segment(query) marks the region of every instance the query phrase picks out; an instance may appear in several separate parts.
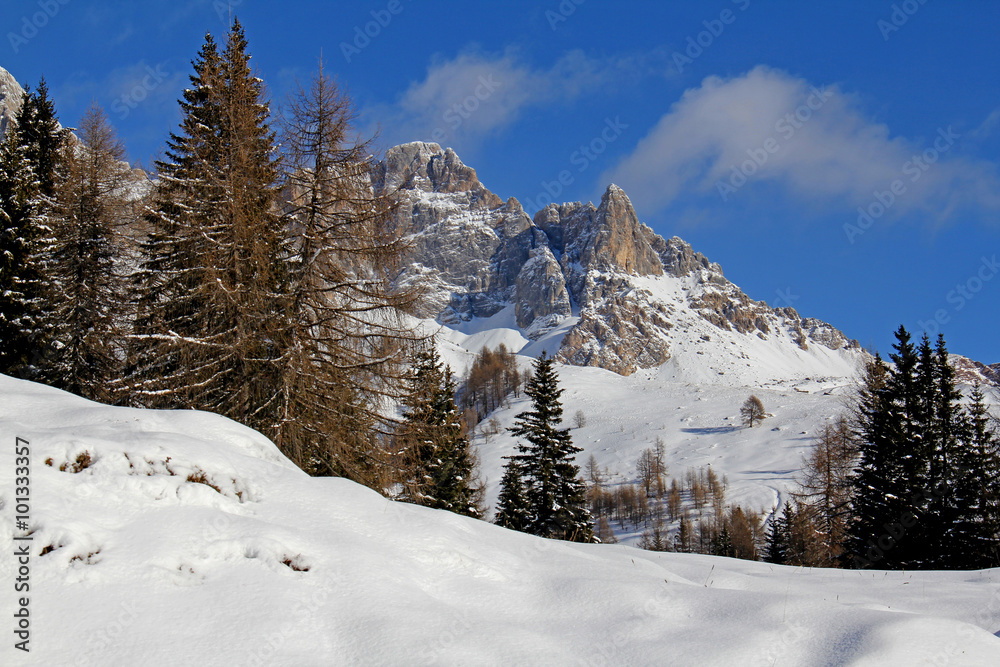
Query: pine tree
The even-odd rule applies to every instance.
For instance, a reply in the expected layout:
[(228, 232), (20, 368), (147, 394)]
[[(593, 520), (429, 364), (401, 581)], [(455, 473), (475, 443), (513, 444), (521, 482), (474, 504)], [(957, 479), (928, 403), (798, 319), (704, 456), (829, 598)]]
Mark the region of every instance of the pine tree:
[(386, 463), (379, 437), (392, 429), (385, 419), (386, 407), (401, 399), (405, 376), (404, 363), (416, 337), (398, 317), (415, 299), (414, 292), (390, 289), (388, 272), (406, 248), (399, 237), (386, 233), (386, 219), (394, 206), (392, 194), (376, 188), (370, 178), (375, 163), (370, 142), (353, 139), (355, 112), (350, 100), (324, 72), (321, 64), (308, 89), (299, 89), (289, 100), (282, 123), (285, 210), (291, 228), (288, 248), (287, 351), (283, 364), (284, 413), (274, 440), (286, 455), (312, 474), (338, 474), (378, 488)]
[(592, 522), (587, 508), (586, 487), (579, 475), (579, 467), (572, 462), (575, 454), (582, 450), (574, 445), (568, 428), (560, 429), (563, 409), (559, 399), (562, 393), (554, 367), (554, 360), (543, 352), (534, 364), (534, 374), (524, 391), (532, 401), (532, 409), (518, 414), (514, 426), (508, 431), (528, 442), (518, 444), (519, 454), (513, 457), (523, 472), (531, 516), (530, 532), (540, 536), (577, 541), (592, 541)]
[(454, 402), (455, 384), (449, 369), (443, 367), (436, 349), (432, 346), (418, 354), (412, 372), (410, 393), (404, 403), (404, 419), (399, 428), (397, 439), (403, 454), (405, 477), (403, 499), (433, 508), (443, 509), (478, 518), (483, 515), (477, 499), (477, 490), (480, 486), (474, 477), (475, 460)]
[(901, 326), (896, 333), (895, 353), (891, 357), (895, 366), (889, 369), (878, 356), (867, 368), (855, 413), (859, 460), (852, 483), (854, 488), (853, 520), (850, 529), (851, 560), (858, 566), (892, 569), (912, 566), (919, 557), (919, 543), (914, 544), (911, 530), (918, 520), (919, 505), (914, 505), (912, 480), (920, 475), (926, 462), (925, 449), (915, 421), (921, 397), (916, 378), (918, 355), (905, 328)]
[(519, 465), (515, 460), (508, 458), (500, 485), (500, 489), (494, 521), (497, 525), (513, 530), (524, 532), (529, 532), (531, 525), (531, 512), (529, 502), (526, 495)]
[[(38, 211), (38, 188), (26, 146), (22, 142), (17, 125), (11, 124), (0, 146), (0, 340), (4, 341), (0, 349), (0, 373), (22, 377), (30, 377), (29, 364), (36, 353), (38, 294), (40, 278), (36, 261), (38, 241), (44, 232), (36, 215)], [(23, 104), (30, 104), (30, 98), (26, 93)]]
[(790, 501), (786, 501), (780, 515), (775, 509), (767, 534), (765, 561), (776, 564), (786, 564), (789, 556), (790, 542), (790, 527), (794, 519), (794, 511), (791, 505)]
[(0, 340), (5, 341), (0, 356), (0, 372), (26, 379), (39, 380), (39, 367), (45, 364), (51, 342), (43, 297), (45, 291), (43, 257), (44, 240), (50, 233), (48, 218), (57, 179), (57, 168), (68, 131), (60, 127), (43, 78), (36, 92), (25, 91), (21, 105), (0, 146)]
[(953, 533), (954, 546), (951, 555), (954, 566), (973, 569), (1000, 567), (1000, 436), (991, 425), (991, 418), (982, 388), (977, 384), (972, 391), (967, 409), (967, 417), (960, 436), (961, 444), (956, 465), (955, 490), (954, 495), (962, 510), (956, 521)]
[(124, 160), (125, 150), (99, 107), (91, 105), (80, 123), (80, 146), (66, 142), (61, 161), (61, 179), (57, 182), (51, 205), (51, 233), (44, 247), (45, 292), (43, 309), (52, 346), (40, 371), (42, 381), (96, 401), (114, 403), (118, 398), (111, 388), (113, 381), (120, 377), (125, 353), (127, 284), (120, 265), (125, 252), (119, 227), (127, 222), (126, 188), (131, 172)]
[(183, 93), (181, 131), (170, 138), (166, 160), (157, 164), (162, 181), (147, 220), (152, 230), (143, 250), (136, 338), (140, 345), (133, 355), (134, 388), (146, 403), (158, 407), (192, 407), (213, 411), (242, 422), (269, 435), (274, 435), (283, 413), (280, 361), (288, 348), (282, 315), (286, 310), (285, 224), (276, 213), (278, 166), (262, 83), (251, 71), (244, 32), (237, 19), (231, 29), (221, 55), (209, 35), (196, 61), (192, 87)]

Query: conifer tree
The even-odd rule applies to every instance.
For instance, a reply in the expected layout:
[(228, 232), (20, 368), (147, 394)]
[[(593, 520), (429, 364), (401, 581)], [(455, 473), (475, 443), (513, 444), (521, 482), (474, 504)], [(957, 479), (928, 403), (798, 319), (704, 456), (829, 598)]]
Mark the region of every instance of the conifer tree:
[[(922, 505), (923, 514), (915, 532), (925, 548), (917, 566), (936, 569), (952, 566), (969, 556), (963, 552), (959, 535), (968, 512), (967, 501), (955, 493), (963, 473), (960, 468), (964, 459), (960, 437), (965, 427), (965, 417), (960, 403), (962, 396), (955, 385), (955, 376), (943, 336), (939, 336), (932, 358), (933, 372), (930, 378), (921, 380), (930, 384), (923, 392), (928, 398), (928, 425), (923, 428), (926, 457), (926, 477), (913, 480), (913, 488), (924, 490)], [(925, 334), (924, 346), (930, 347)], [(925, 353), (921, 351), (922, 366)]]
[(403, 453), (405, 476), (403, 498), (414, 503), (480, 518), (482, 514), (477, 498), (478, 485), (474, 474), (475, 460), (454, 402), (455, 384), (449, 369), (443, 367), (436, 349), (432, 346), (418, 353), (412, 373), (410, 394), (404, 402), (404, 420), (400, 426), (397, 438)]
[(157, 407), (193, 407), (217, 412), (273, 436), (283, 413), (280, 360), (287, 349), (282, 313), (286, 312), (285, 225), (276, 212), (278, 165), (262, 82), (251, 71), (243, 27), (235, 20), (221, 55), (209, 35), (194, 65), (195, 73), (181, 103), (183, 117), (179, 133), (170, 136), (166, 160), (157, 164), (162, 180), (146, 222), (152, 229), (144, 250), (136, 339), (140, 344), (134, 355), (134, 388), (147, 403)]
[(125, 149), (99, 107), (91, 105), (80, 123), (80, 146), (67, 141), (61, 161), (61, 178), (56, 184), (51, 203), (51, 232), (43, 250), (45, 281), (43, 301), (47, 333), (53, 344), (40, 371), (41, 379), (53, 385), (99, 402), (114, 403), (120, 398), (112, 391), (112, 382), (121, 376), (125, 350), (128, 292), (121, 264), (124, 252), (120, 227), (127, 222), (126, 187), (132, 171), (124, 161)]
[(814, 541), (809, 550), (817, 555), (816, 566), (833, 567), (839, 562), (844, 551), (848, 525), (851, 513), (852, 479), (857, 459), (857, 452), (850, 426), (846, 419), (842, 417), (834, 424), (825, 424), (818, 438), (804, 461), (802, 472), (798, 481), (799, 489), (792, 494), (805, 518), (809, 519), (816, 532), (809, 537)]
[(515, 460), (508, 458), (500, 485), (500, 489), (494, 523), (502, 527), (523, 532), (529, 532), (531, 525), (531, 514), (529, 502), (526, 496), (519, 466)]
[(559, 399), (562, 393), (554, 367), (554, 359), (544, 353), (535, 361), (533, 378), (526, 384), (525, 393), (532, 401), (532, 408), (517, 415), (514, 427), (508, 429), (512, 434), (528, 441), (518, 445), (519, 453), (513, 457), (523, 472), (531, 518), (530, 532), (540, 536), (577, 541), (592, 541), (592, 524), (587, 504), (585, 484), (579, 475), (579, 468), (573, 461), (575, 454), (582, 450), (574, 445), (568, 428), (557, 428), (562, 421), (563, 408)]
[(44, 241), (49, 235), (48, 218), (55, 189), (59, 160), (69, 131), (60, 127), (43, 78), (35, 93), (25, 89), (20, 107), (0, 144), (0, 338), (5, 344), (0, 352), (0, 372), (26, 379), (40, 379), (39, 367), (44, 365), (51, 342), (45, 319), (43, 251)]
[(403, 324), (399, 313), (408, 308), (416, 296), (412, 291), (390, 289), (389, 275), (406, 247), (398, 236), (387, 234), (386, 220), (394, 205), (393, 193), (374, 187), (370, 175), (375, 167), (371, 141), (361, 141), (352, 136), (355, 112), (349, 97), (324, 73), (322, 64), (307, 89), (299, 88), (289, 100), (281, 125), (285, 207), (290, 236), (288, 245), (287, 352), (282, 361), (284, 413), (274, 439), (290, 458), (312, 474), (341, 475), (378, 488), (386, 462), (380, 438), (394, 429), (383, 416), (404, 395), (405, 361), (417, 336)]
[(776, 509), (767, 532), (765, 556), (765, 561), (776, 564), (786, 564), (788, 559), (790, 546), (790, 527), (794, 520), (794, 513), (790, 501), (786, 501), (779, 515)]
[(1000, 567), (1000, 437), (991, 423), (991, 418), (981, 386), (977, 384), (972, 391), (967, 409), (967, 416), (961, 436), (961, 445), (958, 456), (954, 495), (963, 510), (957, 518), (953, 533), (954, 545), (950, 555), (956, 566), (973, 569)]
[(896, 333), (895, 353), (891, 357), (895, 367), (889, 369), (877, 355), (866, 371), (855, 414), (859, 460), (853, 480), (854, 492), (853, 519), (850, 532), (851, 559), (856, 565), (889, 569), (911, 566), (915, 556), (912, 533), (909, 540), (907, 533), (916, 523), (920, 507), (913, 506), (910, 479), (922, 469), (923, 449), (915, 421), (921, 399), (915, 378), (918, 356), (907, 331), (901, 326)]
[[(38, 242), (44, 231), (38, 219), (38, 185), (17, 125), (11, 123), (0, 147), (0, 340), (4, 341), (0, 349), (0, 373), (21, 377), (30, 377), (29, 363), (36, 354), (38, 295), (40, 277), (36, 260)], [(29, 105), (31, 97), (26, 94), (22, 105)]]

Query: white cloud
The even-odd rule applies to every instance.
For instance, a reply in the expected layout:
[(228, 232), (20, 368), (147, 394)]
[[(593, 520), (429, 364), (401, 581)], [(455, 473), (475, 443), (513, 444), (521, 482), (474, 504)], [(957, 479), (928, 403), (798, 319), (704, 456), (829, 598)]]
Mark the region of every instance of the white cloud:
[[(926, 139), (917, 141), (891, 136), (888, 127), (865, 117), (856, 98), (835, 86), (817, 87), (786, 73), (760, 65), (744, 75), (728, 79), (708, 76), (699, 88), (687, 90), (627, 157), (601, 177), (601, 183), (614, 182), (625, 189), (641, 212), (648, 216), (667, 207), (682, 194), (693, 193), (732, 201), (739, 198), (741, 189), (762, 181), (774, 182), (793, 195), (812, 201), (839, 201), (864, 206), (899, 180), (904, 188), (891, 205), (893, 216), (916, 209), (932, 210), (938, 217), (946, 216), (959, 204), (999, 207), (994, 165), (960, 158), (957, 154), (961, 136), (948, 126), (929, 128)], [(931, 161), (920, 157), (928, 148), (936, 151), (936, 160)]]
[(590, 58), (581, 51), (569, 51), (549, 68), (535, 68), (525, 62), (514, 48), (499, 55), (487, 55), (471, 50), (451, 59), (437, 58), (432, 61), (423, 80), (414, 83), (392, 104), (369, 107), (363, 110), (364, 120), (382, 125), (384, 138), (390, 143), (418, 140), (432, 141), (455, 147), (470, 147), (495, 132), (501, 131), (515, 123), (527, 109), (572, 101), (583, 95), (608, 88), (625, 79), (633, 79), (646, 71), (647, 58), (622, 58), (604, 59)]

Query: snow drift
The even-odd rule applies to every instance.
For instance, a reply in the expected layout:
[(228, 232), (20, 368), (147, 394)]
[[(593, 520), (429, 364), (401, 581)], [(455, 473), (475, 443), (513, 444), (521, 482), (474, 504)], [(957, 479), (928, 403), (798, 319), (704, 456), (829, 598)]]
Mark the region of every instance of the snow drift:
[[(0, 501), (3, 505), (0, 613), (6, 624), (0, 663), (38, 665), (435, 665), (439, 664), (828, 665), (998, 664), (1000, 619), (1000, 570), (969, 572), (866, 572), (798, 569), (695, 555), (649, 553), (618, 545), (579, 545), (539, 539), (452, 514), (388, 501), (371, 491), (342, 479), (312, 479), (293, 467), (264, 436), (221, 417), (193, 411), (173, 412), (106, 407), (45, 387), (0, 376)], [(13, 649), (15, 559), (14, 484), (16, 437), (30, 442), (30, 653)]]

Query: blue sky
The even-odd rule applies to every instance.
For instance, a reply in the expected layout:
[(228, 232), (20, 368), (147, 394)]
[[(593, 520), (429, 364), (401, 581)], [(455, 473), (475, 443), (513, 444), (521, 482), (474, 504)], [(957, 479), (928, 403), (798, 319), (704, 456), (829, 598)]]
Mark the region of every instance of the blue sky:
[[(402, 0), (279, 3), (243, 0), (231, 7), (245, 25), (255, 63), (276, 104), (314, 70), (320, 56), (357, 103), (361, 129), (381, 128), (381, 146), (419, 139), (450, 145), (500, 197), (516, 196), (531, 212), (548, 201), (597, 200), (610, 181), (627, 190), (641, 219), (663, 236), (681, 236), (714, 261), (752, 297), (829, 321), (860, 341), (887, 352), (897, 325), (944, 332), (952, 351), (989, 363), (1000, 362), (1000, 269), (994, 261), (1000, 254), (1000, 2), (925, 0), (818, 3), (739, 0), (604, 3), (596, 0), (461, 2)], [(0, 64), (24, 84), (46, 77), (64, 124), (73, 125), (93, 99), (104, 107), (135, 160), (148, 164), (178, 120), (176, 101), (207, 30), (222, 39), (228, 24), (229, 6), (220, 0), (125, 2), (39, 0), (3, 3)]]

